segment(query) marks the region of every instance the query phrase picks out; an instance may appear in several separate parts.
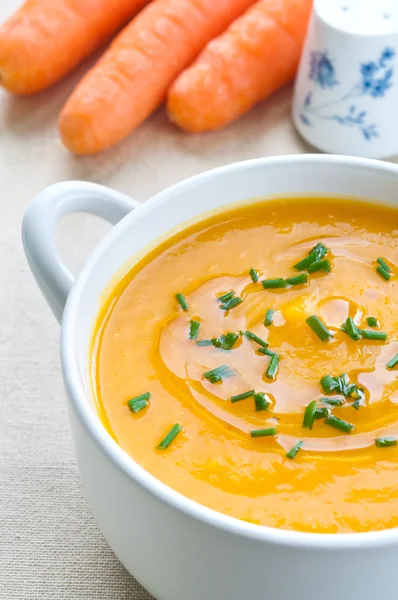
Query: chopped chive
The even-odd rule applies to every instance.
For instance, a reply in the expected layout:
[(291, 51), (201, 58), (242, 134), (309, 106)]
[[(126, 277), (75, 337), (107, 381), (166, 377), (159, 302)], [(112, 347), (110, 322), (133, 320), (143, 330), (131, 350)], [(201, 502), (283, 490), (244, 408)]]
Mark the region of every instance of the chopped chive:
[(191, 320), (190, 323), (189, 335), (188, 336), (190, 340), (196, 340), (198, 336), (200, 328), (201, 325), (199, 321), (193, 320)]
[(183, 311), (185, 311), (185, 312), (189, 310), (189, 308), (188, 304), (184, 295), (180, 293), (179, 293), (175, 296)]
[(285, 279), (281, 278), (276, 278), (274, 279), (270, 279), (262, 280), (262, 284), (264, 289), (280, 288), (284, 288), (286, 287), (286, 283)]
[(324, 393), (330, 393), (335, 390), (339, 387), (339, 384), (337, 380), (329, 374), (328, 374), (321, 378), (320, 382)]
[(265, 326), (269, 326), (273, 324), (273, 316), (275, 312), (275, 310), (273, 309), (268, 309), (266, 312), (265, 316), (264, 323)]
[(248, 391), (237, 395), (231, 396), (230, 400), (233, 403), (243, 400), (252, 396), (255, 394), (255, 390), (250, 390)]
[(327, 404), (331, 406), (341, 406), (345, 404), (344, 399), (340, 398), (331, 398), (327, 397), (325, 398), (321, 398), (320, 401), (325, 404)]
[(349, 378), (347, 373), (342, 373), (341, 375), (335, 378), (338, 384), (341, 391), (343, 391), (344, 387), (348, 385), (349, 383)]
[(396, 354), (386, 365), (388, 369), (393, 369), (398, 363), (398, 354)]
[(256, 411), (262, 411), (267, 410), (270, 403), (267, 398), (266, 394), (263, 392), (258, 392), (254, 394), (254, 399)]
[(317, 409), (317, 401), (315, 400), (308, 404), (305, 410), (304, 415), (302, 426), (305, 428), (312, 429)]
[(351, 424), (344, 420), (340, 419), (333, 415), (331, 415), (325, 419), (325, 423), (335, 428), (347, 433), (351, 433), (355, 426)]
[(165, 437), (159, 444), (157, 447), (159, 449), (166, 449), (172, 442), (181, 431), (182, 429), (181, 425), (177, 424), (176, 423)]
[(222, 303), (228, 302), (230, 300), (235, 296), (235, 293), (232, 289), (231, 291), (220, 296), (216, 299)]
[(255, 334), (247, 330), (247, 331), (244, 332), (245, 337), (250, 340), (254, 341), (264, 348), (267, 348), (268, 344), (269, 343), (265, 341)]
[(278, 370), (278, 368), (280, 357), (276, 354), (272, 356), (265, 374), (267, 378), (272, 379), (274, 379)]
[(387, 339), (387, 335), (385, 332), (369, 330), (360, 330), (363, 339), (369, 340), (380, 341), (384, 341)]
[(257, 270), (253, 268), (250, 269), (250, 274), (251, 278), (254, 283), (257, 283), (259, 279), (259, 276)]
[(134, 397), (128, 400), (127, 405), (131, 411), (135, 412), (139, 412), (134, 410), (133, 411), (133, 406), (135, 403), (144, 401), (147, 405), (147, 401), (151, 398), (151, 394), (150, 392), (146, 392), (136, 397)]
[(257, 349), (259, 352), (265, 355), (271, 356), (272, 357), (276, 355), (276, 352), (273, 351), (268, 348), (261, 347)]
[(367, 320), (368, 326), (372, 327), (376, 327), (378, 326), (378, 322), (376, 318), (374, 317), (367, 317)]
[(320, 319), (317, 316), (313, 315), (306, 319), (306, 322), (313, 331), (322, 341), (326, 341), (333, 337), (332, 333), (331, 333)]
[(128, 407), (132, 412), (136, 413), (143, 409), (144, 408), (149, 404), (148, 401), (151, 397), (151, 393), (150, 392), (146, 392), (136, 397), (130, 399), (127, 403)]
[(386, 447), (395, 446), (397, 445), (397, 441), (396, 438), (387, 436), (387, 437), (376, 438), (375, 441), (375, 445), (380, 448)]
[(299, 271), (306, 270), (313, 263), (319, 261), (324, 256), (328, 253), (329, 249), (321, 243), (318, 243), (315, 247), (310, 250), (307, 257), (306, 257), (294, 266), (295, 269)]
[(234, 297), (220, 305), (220, 309), (225, 311), (233, 308), (243, 302), (243, 300), (239, 297)]
[(274, 436), (276, 433), (276, 429), (277, 428), (274, 427), (270, 428), (264, 429), (252, 430), (249, 435), (253, 438), (269, 436)]
[(357, 410), (359, 410), (360, 407), (364, 405), (364, 403), (363, 399), (358, 399), (351, 405)]
[(361, 334), (356, 325), (352, 317), (348, 317), (345, 322), (346, 328), (346, 332), (352, 340), (358, 341), (361, 337)]
[(299, 451), (303, 445), (304, 442), (303, 441), (299, 441), (291, 448), (289, 452), (286, 453), (286, 457), (290, 459), (294, 459), (297, 455)]
[(393, 271), (392, 270), (389, 266), (384, 258), (380, 257), (377, 260), (377, 262), (383, 269), (389, 273)]
[(314, 418), (317, 420), (323, 418), (327, 418), (330, 414), (330, 408), (326, 407), (321, 407), (316, 409)]
[(211, 383), (222, 382), (223, 378), (227, 378), (233, 376), (234, 372), (229, 366), (224, 364), (218, 367), (202, 374), (204, 378)]
[(319, 260), (314, 262), (308, 266), (308, 272), (311, 273), (318, 271), (330, 272), (331, 270), (331, 264), (329, 260), (327, 259), (322, 259), (324, 260)]
[(293, 286), (295, 285), (299, 285), (304, 284), (308, 282), (308, 275), (305, 273), (298, 275), (286, 279), (286, 283)]
[(376, 271), (383, 279), (387, 281), (389, 280), (391, 276), (389, 272), (386, 270), (380, 265), (376, 268)]
[(133, 413), (137, 413), (148, 406), (148, 401), (146, 400), (136, 400), (135, 402), (131, 403), (129, 403), (129, 407), (130, 409)]
[(223, 350), (231, 350), (236, 342), (239, 338), (239, 335), (233, 332), (230, 332), (222, 335), (218, 338), (214, 338), (210, 341), (214, 346)]
[(204, 340), (197, 340), (196, 343), (197, 346), (208, 346), (212, 345), (212, 340), (208, 339), (206, 341), (206, 339)]
[(349, 395), (355, 400), (361, 400), (365, 398), (364, 389), (362, 388), (358, 388), (354, 383), (355, 389), (353, 389)]

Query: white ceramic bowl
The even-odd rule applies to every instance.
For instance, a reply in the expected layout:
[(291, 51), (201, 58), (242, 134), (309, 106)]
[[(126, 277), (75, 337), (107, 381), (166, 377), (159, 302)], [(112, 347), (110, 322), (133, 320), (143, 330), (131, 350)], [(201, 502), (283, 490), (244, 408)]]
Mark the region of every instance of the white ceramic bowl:
[[(261, 159), (230, 165), (192, 178), (160, 193), (142, 206), (114, 191), (90, 183), (68, 182), (54, 185), (37, 196), (27, 210), (23, 224), (23, 240), (29, 262), (39, 285), (58, 319), (62, 316), (61, 360), (75, 445), (82, 479), (90, 505), (106, 539), (126, 568), (159, 600), (241, 600), (245, 598), (279, 600), (367, 600), (398, 595), (398, 530), (353, 534), (313, 534), (278, 530), (242, 522), (204, 507), (172, 490), (145, 471), (119, 447), (102, 426), (95, 408), (89, 382), (89, 350), (93, 327), (104, 291), (117, 274), (133, 263), (135, 254), (171, 229), (208, 211), (234, 202), (278, 195), (341, 195), (373, 198), (378, 202), (398, 202), (398, 166), (370, 160), (344, 157), (304, 155)], [(54, 231), (57, 220), (65, 214), (74, 211), (90, 212), (117, 223), (93, 252), (74, 283), (58, 257), (54, 241)]]

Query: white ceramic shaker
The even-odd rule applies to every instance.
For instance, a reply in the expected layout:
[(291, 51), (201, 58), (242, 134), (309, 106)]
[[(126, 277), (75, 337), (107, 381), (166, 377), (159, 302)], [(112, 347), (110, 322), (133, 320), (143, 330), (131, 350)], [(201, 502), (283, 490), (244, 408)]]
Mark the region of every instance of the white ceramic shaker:
[(309, 143), (325, 152), (377, 158), (387, 158), (398, 154), (398, 0), (314, 0), (314, 7), (300, 64), (294, 92), (293, 115), (294, 124), (300, 133)]

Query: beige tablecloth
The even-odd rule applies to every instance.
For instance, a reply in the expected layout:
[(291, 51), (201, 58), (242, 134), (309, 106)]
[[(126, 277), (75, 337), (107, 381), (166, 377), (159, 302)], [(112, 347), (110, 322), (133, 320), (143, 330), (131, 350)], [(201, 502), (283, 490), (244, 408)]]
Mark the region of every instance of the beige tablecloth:
[[(149, 596), (120, 565), (100, 533), (84, 497), (72, 445), (59, 366), (59, 328), (41, 297), (27, 266), (20, 241), (20, 225), (25, 208), (32, 197), (45, 186), (65, 179), (85, 179), (114, 187), (143, 201), (166, 186), (206, 169), (234, 161), (267, 155), (302, 152), (308, 150), (294, 133), (289, 117), (291, 91), (286, 89), (224, 131), (211, 135), (192, 137), (182, 133), (168, 123), (161, 109), (126, 142), (114, 150), (96, 157), (79, 159), (67, 154), (58, 140), (56, 121), (59, 109), (83, 71), (84, 67), (51, 91), (30, 99), (11, 98), (0, 91), (0, 449), (0, 600), (148, 600)], [(108, 228), (95, 219), (80, 216), (67, 218), (60, 228), (60, 245), (68, 262), (76, 270), (93, 244)], [(0, 20), (4, 19), (17, 4), (14, 0), (0, 0)]]

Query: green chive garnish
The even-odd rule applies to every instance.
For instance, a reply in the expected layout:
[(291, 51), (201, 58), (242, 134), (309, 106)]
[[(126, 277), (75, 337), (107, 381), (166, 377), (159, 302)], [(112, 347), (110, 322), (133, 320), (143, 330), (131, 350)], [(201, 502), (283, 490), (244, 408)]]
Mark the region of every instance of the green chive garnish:
[(389, 266), (384, 258), (380, 257), (377, 260), (377, 262), (383, 269), (389, 273), (393, 271), (392, 270)]
[(133, 413), (137, 413), (148, 406), (148, 402), (145, 400), (138, 400), (133, 403), (129, 403), (129, 407), (130, 409)]
[(132, 412), (136, 413), (145, 408), (149, 404), (148, 400), (149, 400), (151, 396), (151, 392), (147, 392), (131, 399), (127, 402), (128, 407)]
[(327, 418), (330, 414), (330, 409), (326, 407), (321, 407), (316, 409), (314, 418), (317, 420), (323, 418)]
[(325, 419), (325, 423), (329, 425), (346, 433), (351, 433), (355, 426), (351, 424), (344, 420), (340, 419), (333, 415), (331, 415)]
[(295, 269), (299, 271), (306, 270), (313, 263), (318, 261), (322, 258), (328, 253), (329, 249), (322, 244), (323, 243), (319, 243), (313, 248), (312, 248), (308, 254), (308, 256), (294, 266)]
[(256, 411), (262, 411), (267, 410), (270, 403), (265, 393), (263, 392), (258, 392), (254, 394), (254, 399)]
[(228, 302), (230, 300), (235, 296), (235, 293), (232, 289), (231, 291), (224, 294), (218, 297), (217, 300), (221, 302), (222, 303)]
[(286, 283), (285, 279), (281, 278), (277, 278), (273, 279), (270, 279), (262, 280), (262, 284), (264, 289), (266, 289), (285, 288), (287, 284)]
[(386, 365), (388, 369), (393, 369), (398, 363), (398, 354), (396, 354)]
[(239, 338), (239, 335), (233, 332), (221, 335), (219, 338), (214, 338), (210, 341), (214, 346), (223, 350), (231, 350), (236, 342)]
[(264, 322), (265, 327), (266, 326), (268, 326), (272, 325), (273, 321), (273, 316), (275, 312), (275, 310), (273, 309), (268, 309), (266, 312)]
[(257, 270), (253, 268), (251, 268), (250, 271), (250, 275), (253, 282), (256, 283), (258, 282), (259, 276)]
[(362, 398), (357, 400), (351, 405), (357, 410), (359, 410), (360, 407), (364, 405), (364, 402)]
[(388, 281), (390, 278), (391, 277), (390, 272), (385, 269), (380, 265), (376, 268), (376, 271), (384, 280)]
[(264, 429), (252, 430), (249, 435), (253, 438), (269, 436), (272, 436), (276, 434), (276, 429), (277, 428), (274, 427), (270, 428)]
[(396, 438), (392, 437), (383, 437), (379, 438), (375, 438), (375, 445), (380, 448), (388, 447), (397, 445), (397, 441)]
[(286, 283), (293, 286), (296, 285), (306, 284), (308, 281), (308, 275), (305, 273), (299, 275), (291, 277), (286, 279)]
[(331, 270), (331, 264), (329, 260), (328, 259), (324, 259), (322, 260), (316, 261), (309, 265), (308, 268), (308, 272), (311, 273), (318, 271), (330, 272)]
[(320, 381), (321, 385), (324, 392), (325, 393), (330, 393), (337, 389), (339, 386), (338, 381), (333, 377), (329, 374), (326, 374)]
[(322, 403), (327, 404), (331, 406), (341, 406), (345, 404), (344, 399), (338, 398), (321, 398), (320, 400)]
[(233, 308), (243, 302), (243, 300), (239, 297), (234, 297), (227, 301), (222, 304), (221, 303), (220, 309), (225, 311)]
[(258, 352), (263, 353), (261, 354), (267, 355), (272, 357), (276, 355), (276, 352), (273, 351), (268, 348), (260, 347), (259, 349), (258, 347)]
[(367, 317), (367, 322), (370, 327), (376, 327), (378, 326), (378, 322), (376, 318), (374, 317)]
[(253, 333), (247, 330), (247, 331), (244, 332), (245, 337), (250, 340), (254, 341), (264, 348), (267, 348), (268, 344), (269, 343), (261, 339), (260, 337)]
[(317, 401), (315, 400), (308, 404), (305, 410), (302, 426), (305, 428), (312, 429), (317, 409)]
[(320, 319), (317, 316), (313, 315), (306, 319), (306, 322), (313, 331), (322, 341), (326, 341), (333, 337), (332, 333), (331, 333)]
[(159, 449), (167, 449), (168, 447), (176, 437), (181, 431), (182, 429), (181, 425), (177, 424), (176, 423), (165, 437), (159, 444), (157, 447)]
[(265, 374), (267, 378), (272, 379), (274, 379), (278, 370), (278, 368), (280, 357), (276, 354), (274, 354), (271, 358), (271, 359)]
[(184, 295), (180, 293), (179, 293), (175, 296), (183, 311), (185, 311), (185, 312), (189, 310), (189, 308), (188, 304)]
[(348, 317), (345, 324), (346, 326), (346, 332), (352, 340), (358, 341), (361, 337), (361, 334), (358, 329), (352, 317)]
[(361, 328), (360, 333), (363, 339), (378, 341), (384, 341), (387, 339), (387, 335), (385, 332), (369, 330), (362, 330)]
[(233, 403), (243, 400), (252, 396), (256, 393), (255, 392), (254, 390), (250, 390), (248, 391), (237, 395), (231, 396), (230, 400)]
[[(147, 392), (135, 397), (134, 397), (128, 400), (127, 405), (132, 412), (137, 412), (146, 406), (151, 396), (151, 392)], [(141, 402), (145, 402), (145, 406), (144, 404), (141, 408), (138, 408), (138, 410), (134, 410), (134, 406), (136, 403), (140, 403), (136, 406), (140, 406)]]
[(199, 346), (208, 346), (212, 345), (212, 340), (206, 339), (208, 340), (200, 340), (196, 341), (196, 345)]
[(222, 382), (223, 378), (227, 378), (233, 376), (234, 372), (229, 366), (224, 364), (214, 369), (207, 372), (203, 373), (204, 378), (211, 383)]
[(304, 442), (303, 441), (299, 441), (294, 445), (288, 453), (286, 453), (286, 457), (290, 459), (294, 459), (297, 455), (299, 451), (303, 445)]
[(189, 339), (194, 340), (196, 340), (198, 336), (200, 328), (201, 323), (195, 320), (191, 320), (190, 323), (189, 335)]

